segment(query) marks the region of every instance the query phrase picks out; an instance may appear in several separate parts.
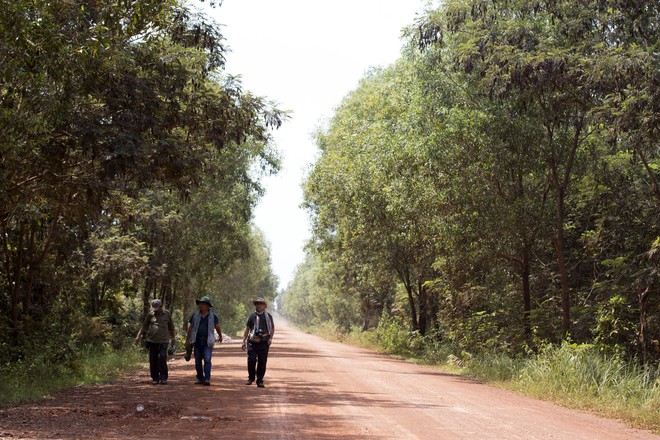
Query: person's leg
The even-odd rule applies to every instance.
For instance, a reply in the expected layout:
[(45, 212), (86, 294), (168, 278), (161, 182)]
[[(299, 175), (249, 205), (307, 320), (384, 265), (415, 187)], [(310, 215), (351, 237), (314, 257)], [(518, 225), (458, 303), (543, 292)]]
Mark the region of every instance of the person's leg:
[(248, 356), (247, 360), (248, 376), (248, 381), (253, 382), (256, 376), (257, 353), (254, 348), (253, 344), (249, 343), (248, 346)]
[(263, 380), (266, 372), (266, 367), (268, 355), (269, 348), (267, 344), (263, 344), (264, 346), (259, 348), (261, 349), (258, 352), (258, 362), (257, 366), (256, 375), (257, 384), (263, 384)]
[(153, 381), (156, 382), (160, 381), (160, 374), (158, 366), (158, 362), (159, 344), (152, 343), (148, 343), (149, 349), (149, 354), (150, 374)]
[(204, 374), (202, 362), (203, 362), (204, 348), (206, 345), (206, 341), (196, 341), (194, 344), (194, 350), (195, 364), (198, 382), (204, 382)]
[(204, 350), (204, 381), (208, 383), (209, 382), (210, 382), (211, 375), (212, 361), (212, 348), (207, 345), (209, 344), (206, 344)]
[(167, 382), (168, 378), (168, 368), (167, 361), (168, 355), (167, 353), (168, 343), (159, 344), (159, 356), (158, 360), (159, 364), (160, 379), (161, 383)]

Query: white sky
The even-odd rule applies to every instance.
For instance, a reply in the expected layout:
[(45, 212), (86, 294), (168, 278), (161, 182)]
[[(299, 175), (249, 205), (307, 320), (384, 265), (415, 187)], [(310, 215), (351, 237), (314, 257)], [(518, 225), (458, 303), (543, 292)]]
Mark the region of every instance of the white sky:
[(264, 180), (267, 193), (256, 210), (254, 221), (264, 232), (271, 244), (273, 268), (280, 280), (280, 288), (285, 288), (292, 278), (296, 267), (304, 258), (303, 246), (310, 236), (308, 214), (299, 207), (302, 202), (301, 183), (317, 152), (311, 135), (323, 121), (332, 116), (333, 110), (347, 93), (352, 90), (369, 67), (390, 65), (400, 56), (402, 28), (412, 23), (424, 4), (421, 0), (224, 0), (221, 6), (210, 10), (210, 15), (223, 25), (224, 35), (231, 50), (227, 59), (227, 72), (234, 75), (240, 74), (245, 88), (276, 101), (281, 108), (292, 111), (292, 117), (274, 136), (284, 159), (282, 171), (276, 176)]

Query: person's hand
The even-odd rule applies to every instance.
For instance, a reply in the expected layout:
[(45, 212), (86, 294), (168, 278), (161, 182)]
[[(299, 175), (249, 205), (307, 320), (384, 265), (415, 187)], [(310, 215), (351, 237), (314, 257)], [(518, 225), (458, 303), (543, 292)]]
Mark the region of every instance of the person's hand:
[(137, 337), (135, 339), (135, 344), (138, 345), (140, 344), (140, 339), (141, 338)]
[(270, 347), (272, 342), (272, 339), (269, 339), (267, 342), (268, 347)]
[(243, 341), (242, 345), (241, 347), (244, 352), (246, 349), (246, 341)]

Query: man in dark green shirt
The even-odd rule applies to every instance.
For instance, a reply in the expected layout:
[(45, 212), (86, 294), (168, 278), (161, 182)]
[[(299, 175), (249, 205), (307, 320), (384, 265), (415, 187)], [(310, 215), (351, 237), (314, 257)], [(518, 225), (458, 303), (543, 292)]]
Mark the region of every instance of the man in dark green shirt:
[(168, 381), (168, 372), (167, 359), (168, 339), (174, 344), (175, 336), (175, 331), (170, 312), (164, 309), (161, 299), (154, 299), (151, 304), (151, 309), (145, 318), (143, 323), (136, 337), (136, 343), (139, 343), (141, 336), (146, 333), (146, 340), (149, 351), (150, 371), (153, 385), (161, 384), (165, 385)]

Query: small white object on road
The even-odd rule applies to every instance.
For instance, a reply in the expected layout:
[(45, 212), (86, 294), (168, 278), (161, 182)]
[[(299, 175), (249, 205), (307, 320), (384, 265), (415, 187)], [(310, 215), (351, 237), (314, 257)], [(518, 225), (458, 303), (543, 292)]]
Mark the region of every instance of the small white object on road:
[(142, 412), (144, 410), (144, 406), (142, 404), (138, 404), (136, 408), (136, 409), (138, 412)]

